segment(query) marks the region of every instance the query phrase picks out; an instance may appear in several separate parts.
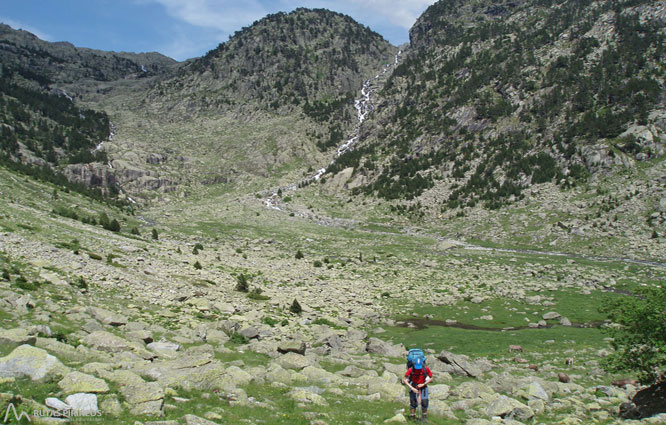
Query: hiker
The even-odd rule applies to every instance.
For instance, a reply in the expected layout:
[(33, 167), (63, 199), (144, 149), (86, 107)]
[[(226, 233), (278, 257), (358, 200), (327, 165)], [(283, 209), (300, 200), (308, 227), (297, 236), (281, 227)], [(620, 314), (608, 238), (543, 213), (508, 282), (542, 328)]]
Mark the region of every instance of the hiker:
[(410, 388), (410, 404), (411, 418), (416, 419), (416, 411), (418, 404), (419, 392), (420, 396), (422, 409), (422, 416), (425, 420), (427, 416), (427, 412), (429, 401), (427, 384), (432, 381), (432, 372), (425, 364), (423, 358), (418, 357), (409, 363), (411, 363), (411, 367), (409, 367), (403, 379), (403, 383)]

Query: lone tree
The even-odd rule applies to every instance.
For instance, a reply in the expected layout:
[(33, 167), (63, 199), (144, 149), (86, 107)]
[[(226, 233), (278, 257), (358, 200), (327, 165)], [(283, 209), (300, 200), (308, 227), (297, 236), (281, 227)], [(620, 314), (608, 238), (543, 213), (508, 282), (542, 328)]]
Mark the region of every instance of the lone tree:
[(618, 298), (610, 301), (608, 305), (602, 309), (617, 326), (610, 327), (608, 331), (614, 338), (612, 345), (615, 350), (603, 363), (604, 368), (611, 372), (628, 371), (636, 372), (641, 383), (648, 384), (656, 382), (658, 377), (666, 372), (666, 313), (666, 287), (662, 286), (644, 287), (637, 290), (635, 296)]
[(289, 310), (293, 313), (295, 314), (299, 314), (302, 312), (302, 308), (301, 306), (295, 298)]
[(154, 240), (158, 240), (159, 238), (159, 236), (157, 231), (154, 227), (152, 230), (152, 239)]

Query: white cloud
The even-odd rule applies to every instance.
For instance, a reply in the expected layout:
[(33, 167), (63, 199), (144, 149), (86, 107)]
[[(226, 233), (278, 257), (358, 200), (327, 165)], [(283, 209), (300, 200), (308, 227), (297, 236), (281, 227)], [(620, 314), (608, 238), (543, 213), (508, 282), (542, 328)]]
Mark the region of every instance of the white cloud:
[(302, 0), (197, 0), (135, 0), (141, 2), (149, 2), (163, 5), (170, 16), (198, 27), (213, 28), (227, 32), (232, 32), (257, 20), (270, 13), (281, 11), (289, 11), (298, 7), (319, 8), (324, 8), (348, 14), (357, 20), (369, 24), (382, 22), (409, 29), (426, 7), (435, 2), (435, 0)]
[(227, 36), (243, 27), (247, 26), (271, 13), (288, 12), (299, 7), (316, 8), (323, 8), (346, 14), (375, 30), (381, 29), (384, 36), (388, 39), (399, 44), (407, 40), (407, 31), (423, 11), (437, 0), (133, 0), (138, 3), (150, 3), (162, 5), (168, 15), (180, 23), (199, 28), (198, 32), (189, 30), (178, 24), (169, 29), (169, 41), (162, 46), (160, 51), (179, 60), (201, 54), (202, 45), (212, 49), (220, 42), (225, 41)]
[(347, 9), (347, 7), (356, 11), (352, 16), (360, 15), (357, 19), (361, 19), (369, 21), (378, 21), (387, 20), (392, 24), (408, 29), (413, 25), (416, 20), (427, 7), (435, 2), (435, 0), (404, 0), (400, 1), (392, 0), (340, 0), (336, 1), (325, 1), (333, 11), (337, 7), (341, 9)]
[(258, 1), (252, 0), (239, 1), (221, 0), (146, 0), (150, 2), (155, 2), (164, 6), (169, 15), (179, 20), (198, 27), (210, 28), (228, 32), (239, 28), (265, 16), (268, 12)]
[(25, 25), (18, 21), (1, 17), (0, 18), (0, 22), (10, 26), (15, 29), (21, 29), (29, 32), (33, 34), (39, 38), (46, 41), (53, 41), (53, 38), (48, 34), (43, 32), (38, 29), (31, 26)]

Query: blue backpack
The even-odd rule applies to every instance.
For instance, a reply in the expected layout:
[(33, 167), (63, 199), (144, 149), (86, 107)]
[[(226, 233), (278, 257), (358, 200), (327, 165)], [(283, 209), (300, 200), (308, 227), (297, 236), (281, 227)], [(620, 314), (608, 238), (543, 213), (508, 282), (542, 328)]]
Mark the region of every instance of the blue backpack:
[(426, 358), (424, 353), (422, 349), (410, 349), (408, 354), (407, 357), (407, 369), (412, 368), (414, 361), (418, 358), (422, 359), (422, 363), (425, 367)]

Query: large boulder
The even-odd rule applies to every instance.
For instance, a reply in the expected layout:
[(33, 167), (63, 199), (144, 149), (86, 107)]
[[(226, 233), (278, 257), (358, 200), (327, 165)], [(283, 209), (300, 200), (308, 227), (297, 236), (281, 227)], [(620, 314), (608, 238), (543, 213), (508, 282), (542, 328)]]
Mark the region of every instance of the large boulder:
[(285, 354), (290, 352), (295, 353), (302, 355), (305, 355), (306, 348), (306, 344), (301, 341), (292, 340), (290, 341), (285, 341), (280, 343), (277, 347), (277, 351), (282, 354)]
[(185, 419), (185, 424), (188, 425), (218, 425), (217, 423), (191, 414), (188, 414), (183, 417), (184, 421)]
[(237, 366), (231, 366), (226, 369), (226, 374), (230, 377), (232, 382), (233, 382), (234, 386), (244, 386), (248, 384), (253, 380), (253, 376), (246, 371), (242, 369)]
[(286, 369), (301, 370), (308, 366), (310, 366), (313, 364), (309, 358), (302, 355), (290, 352), (283, 355), (276, 360), (279, 365)]
[(87, 415), (95, 414), (99, 412), (97, 401), (97, 396), (94, 394), (81, 393), (77, 393), (69, 396), (65, 399), (65, 403), (70, 406), (73, 411), (77, 412), (77, 414), (89, 414)]
[(526, 390), (529, 400), (533, 400), (538, 399), (542, 400), (546, 403), (550, 397), (546, 391), (540, 383), (536, 381), (532, 381), (528, 386)]
[(488, 405), (485, 411), (486, 415), (491, 417), (495, 416), (513, 418), (524, 420), (531, 419), (534, 415), (534, 413), (530, 407), (512, 398), (502, 395), (501, 395)]
[(115, 326), (121, 326), (127, 324), (127, 320), (125, 316), (121, 315), (105, 309), (97, 307), (88, 307), (88, 313), (92, 315), (95, 319), (102, 323), (106, 325)]
[(22, 328), (4, 329), (0, 328), (0, 345), (5, 346), (17, 346), (27, 344), (34, 345), (36, 341), (36, 337), (30, 334), (27, 330)]
[(276, 363), (272, 363), (268, 368), (268, 369), (263, 376), (266, 381), (270, 382), (274, 382), (281, 383), (286, 385), (290, 385), (293, 380), (293, 371), (286, 370)]
[(392, 357), (403, 357), (407, 351), (403, 344), (394, 345), (376, 338), (370, 338), (366, 346), (366, 351), (369, 353), (382, 355)]
[(478, 377), (491, 368), (488, 363), (479, 361), (471, 361), (467, 355), (457, 355), (444, 350), (436, 356), (439, 360), (449, 366), (450, 369), (447, 372), (470, 377)]
[(296, 401), (301, 405), (309, 405), (328, 406), (328, 402), (320, 395), (314, 392), (307, 388), (296, 388), (287, 393), (289, 397)]
[(394, 402), (403, 401), (407, 398), (405, 387), (402, 385), (388, 382), (381, 380), (374, 379), (374, 380), (368, 383), (367, 390), (368, 395), (376, 393), (379, 393), (383, 399)]
[(481, 382), (472, 381), (468, 381), (463, 383), (458, 386), (452, 391), (454, 395), (461, 399), (475, 399), (480, 398), (486, 400), (491, 400), (496, 393), (490, 386), (486, 384)]
[(156, 415), (160, 416), (163, 414), (164, 396), (164, 391), (158, 383), (154, 382), (149, 382), (145, 383), (135, 383), (122, 386), (120, 391), (129, 405), (130, 413), (136, 415)]
[(178, 356), (178, 352), (183, 348), (180, 344), (163, 340), (155, 342), (147, 343), (147, 348), (156, 353), (159, 357), (170, 358), (174, 358)]
[(45, 350), (28, 345), (21, 345), (15, 349), (7, 356), (0, 358), (0, 378), (18, 378), (27, 376), (34, 380), (38, 380), (51, 375), (62, 376), (69, 370), (57, 358), (47, 353)]
[(343, 381), (341, 377), (337, 375), (320, 368), (312, 366), (306, 366), (301, 372), (308, 380), (309, 382), (328, 385), (341, 383)]
[(85, 337), (82, 342), (87, 346), (103, 352), (116, 353), (130, 350), (131, 346), (128, 341), (113, 334), (105, 331), (95, 331)]
[(82, 393), (105, 393), (109, 391), (109, 387), (106, 382), (102, 379), (97, 378), (91, 375), (76, 371), (72, 371), (66, 375), (62, 380), (58, 382), (58, 385), (65, 394)]
[(443, 384), (436, 384), (434, 385), (429, 385), (429, 396), (431, 400), (444, 400), (448, 398), (450, 391), (450, 386)]

